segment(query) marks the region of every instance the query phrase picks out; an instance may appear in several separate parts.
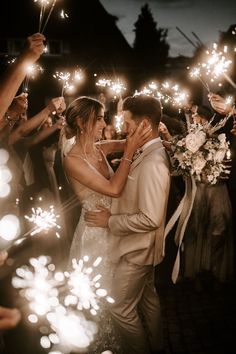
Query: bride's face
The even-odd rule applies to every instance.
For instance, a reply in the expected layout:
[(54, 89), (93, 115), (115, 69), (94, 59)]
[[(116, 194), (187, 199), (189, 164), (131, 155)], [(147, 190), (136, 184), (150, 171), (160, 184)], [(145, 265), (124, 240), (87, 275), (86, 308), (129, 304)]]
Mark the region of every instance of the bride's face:
[(106, 126), (105, 119), (104, 121), (104, 116), (105, 114), (104, 109), (101, 109), (98, 114), (96, 122), (94, 126), (93, 133), (95, 141), (102, 139), (103, 135), (103, 131)]

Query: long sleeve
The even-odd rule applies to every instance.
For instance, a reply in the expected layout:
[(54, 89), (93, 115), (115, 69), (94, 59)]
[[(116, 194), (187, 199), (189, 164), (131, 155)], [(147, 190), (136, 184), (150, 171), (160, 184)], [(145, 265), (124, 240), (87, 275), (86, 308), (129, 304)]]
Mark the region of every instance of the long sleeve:
[(128, 214), (124, 213), (116, 215), (112, 215), (109, 219), (109, 228), (114, 235), (120, 236), (124, 236), (135, 233), (142, 233), (149, 232), (156, 229), (162, 225), (165, 214), (168, 193), (169, 191), (169, 172), (167, 167), (162, 161), (158, 160), (150, 163), (143, 164), (137, 186), (138, 199), (137, 212), (132, 214)]

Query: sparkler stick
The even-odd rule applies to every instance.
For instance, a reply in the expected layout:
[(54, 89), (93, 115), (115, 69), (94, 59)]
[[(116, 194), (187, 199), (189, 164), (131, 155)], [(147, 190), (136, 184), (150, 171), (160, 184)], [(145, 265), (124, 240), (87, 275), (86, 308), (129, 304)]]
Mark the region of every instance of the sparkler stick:
[(207, 82), (206, 82), (201, 78), (201, 74), (200, 67), (196, 67), (192, 69), (190, 73), (190, 75), (191, 77), (199, 79), (200, 81), (207, 90), (209, 94), (210, 92), (210, 88)]
[(43, 68), (37, 64), (31, 64), (33, 65), (28, 65), (28, 67), (26, 69), (26, 75), (25, 79), (23, 83), (23, 92), (24, 92), (28, 93), (29, 89), (29, 82), (31, 78), (34, 78), (36, 73), (39, 72), (43, 73)]
[(54, 0), (52, 4), (49, 12), (43, 27), (41, 33), (43, 34), (45, 30), (47, 24), (52, 13), (54, 8), (57, 1), (58, 0)]
[[(36, 208), (32, 208), (33, 212), (31, 216), (25, 216), (26, 219), (35, 224), (34, 225), (29, 231), (28, 231), (24, 234), (14, 238), (13, 242), (5, 248), (4, 249), (4, 250), (9, 251), (9, 249), (20, 244), (25, 241), (28, 237), (29, 236), (33, 236), (42, 232), (43, 231), (47, 233), (47, 232), (53, 228), (60, 229), (61, 229), (61, 227), (57, 222), (57, 218), (59, 218), (59, 215), (54, 213), (54, 207), (50, 205), (50, 210), (48, 211), (43, 209), (39, 207), (35, 209)], [(56, 233), (57, 238), (61, 238), (57, 230)]]
[(41, 3), (40, 15), (39, 20), (39, 32), (41, 31), (42, 23), (46, 7), (46, 1), (44, 0), (42, 0)]
[(224, 72), (224, 76), (227, 81), (231, 84), (234, 89), (236, 89), (236, 85), (229, 76), (225, 73)]

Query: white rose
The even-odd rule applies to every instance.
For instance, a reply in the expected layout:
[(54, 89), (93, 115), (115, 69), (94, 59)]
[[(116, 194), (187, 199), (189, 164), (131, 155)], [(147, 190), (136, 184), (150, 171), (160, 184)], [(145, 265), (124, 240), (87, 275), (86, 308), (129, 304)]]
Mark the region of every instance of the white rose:
[(206, 160), (201, 156), (197, 156), (195, 160), (194, 158), (193, 164), (193, 168), (196, 174), (200, 174), (201, 173), (203, 168), (204, 168), (206, 164)]
[(217, 163), (222, 162), (224, 158), (226, 153), (225, 149), (220, 149), (218, 150), (217, 150), (214, 156), (214, 162)]
[(218, 135), (218, 139), (222, 145), (223, 144), (224, 144), (226, 140), (226, 137), (224, 133)]
[(186, 145), (187, 149), (194, 153), (199, 150), (199, 149), (203, 144), (205, 141), (206, 136), (204, 132), (203, 131), (199, 131), (194, 134), (195, 133), (191, 133), (186, 136)]

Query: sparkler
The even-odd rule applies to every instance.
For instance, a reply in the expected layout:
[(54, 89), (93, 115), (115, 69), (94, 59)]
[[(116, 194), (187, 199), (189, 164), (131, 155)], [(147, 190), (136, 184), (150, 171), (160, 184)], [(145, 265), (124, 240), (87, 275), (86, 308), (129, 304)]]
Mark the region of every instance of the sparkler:
[[(34, 0), (34, 2), (38, 2), (39, 1), (41, 3), (40, 7), (39, 24), (39, 32), (44, 33), (46, 26), (50, 18), (57, 1), (57, 0)], [(46, 12), (48, 6), (49, 6), (49, 10), (47, 16), (45, 21)]]
[(89, 258), (86, 256), (78, 261), (72, 260), (72, 272), (56, 272), (56, 268), (49, 257), (43, 255), (37, 258), (31, 258), (29, 261), (30, 265), (21, 267), (16, 269), (16, 275), (12, 279), (12, 284), (14, 288), (20, 289), (20, 295), (29, 301), (29, 307), (31, 312), (28, 316), (28, 320), (32, 323), (40, 323), (42, 320), (47, 321), (49, 327), (47, 331), (52, 333), (42, 336), (40, 342), (43, 348), (52, 350), (51, 354), (56, 350), (55, 353), (69, 353), (72, 351), (80, 351), (86, 349), (92, 342), (97, 331), (97, 327), (95, 323), (87, 320), (82, 313), (83, 309), (90, 310), (91, 314), (96, 315), (99, 308), (99, 303), (101, 298), (105, 298), (108, 303), (114, 302), (105, 289), (101, 289), (99, 281), (102, 277), (101, 274), (94, 274), (94, 269), (98, 267), (102, 259), (99, 256), (90, 267)]
[(58, 287), (62, 285), (64, 281), (64, 276), (62, 272), (54, 273), (55, 266), (49, 262), (51, 261), (50, 257), (45, 256), (41, 256), (37, 258), (29, 258), (30, 267), (26, 265), (16, 269), (16, 275), (12, 279), (12, 284), (14, 288), (23, 289), (19, 292), (21, 296), (26, 298), (29, 302), (29, 307), (31, 311), (33, 311), (34, 316), (29, 317), (29, 321), (33, 319), (33, 322), (38, 322), (40, 316), (45, 316), (49, 312), (56, 308), (59, 304), (58, 296), (59, 294)]
[(174, 106), (181, 107), (185, 105), (189, 95), (186, 91), (181, 91), (180, 87), (178, 84), (174, 84), (168, 81), (165, 81), (159, 85), (155, 82), (151, 82), (140, 91), (136, 91), (134, 95), (146, 95), (155, 97), (165, 104), (171, 103)]
[(53, 77), (57, 79), (60, 83), (61, 80), (62, 84), (62, 87), (61, 96), (64, 96), (65, 91), (72, 91), (75, 89), (75, 85), (74, 82), (76, 83), (80, 82), (83, 78), (83, 73), (81, 69), (78, 69), (74, 71), (73, 75), (72, 77), (70, 72), (60, 72), (56, 71), (54, 75), (53, 73)]
[(69, 17), (67, 13), (63, 10), (61, 10), (60, 15), (61, 18), (64, 19), (68, 18)]
[(86, 267), (86, 263), (89, 261), (89, 257), (85, 255), (85, 257), (77, 262), (75, 258), (72, 261), (72, 265), (73, 271), (70, 273), (66, 272), (65, 275), (68, 279), (68, 285), (70, 289), (70, 295), (65, 298), (65, 304), (68, 305), (72, 304), (77, 306), (77, 310), (88, 309), (92, 315), (96, 315), (99, 308), (99, 301), (101, 297), (106, 299), (106, 301), (111, 303), (115, 301), (111, 297), (107, 295), (107, 290), (101, 288), (99, 281), (103, 275), (99, 274), (92, 276), (94, 268), (98, 267), (103, 258), (99, 257), (93, 262), (93, 267)]
[[(36, 225), (30, 233), (31, 237), (32, 236), (43, 231), (47, 232), (54, 227), (55, 227), (60, 230), (61, 226), (57, 224), (57, 220), (60, 216), (55, 214), (53, 205), (52, 204), (49, 208), (50, 210), (48, 211), (43, 209), (39, 207), (35, 208), (32, 208), (32, 215), (30, 216), (25, 215), (25, 218), (29, 221)], [(56, 235), (59, 237), (59, 234)]]
[[(223, 47), (223, 50), (218, 50), (218, 46), (215, 42), (211, 51), (207, 50), (206, 53), (206, 60), (201, 63), (199, 63), (197, 67), (193, 68), (191, 72), (190, 71), (190, 76), (194, 78), (198, 78), (207, 89), (210, 93), (209, 85), (202, 79), (203, 73), (207, 77), (209, 77), (210, 82), (214, 82), (220, 80), (222, 76), (235, 88), (236, 88), (235, 84), (227, 74), (229, 68), (232, 63), (233, 62), (225, 57), (228, 51), (228, 47), (226, 46)], [(217, 85), (222, 86), (221, 81)]]
[(34, 79), (39, 72), (41, 73), (43, 72), (43, 68), (40, 65), (36, 64), (31, 64), (26, 67), (26, 77), (23, 84), (23, 92), (26, 92), (26, 94), (29, 90), (29, 83), (30, 79)]
[[(4, 249), (7, 251), (11, 248), (20, 244), (28, 238), (26, 237), (32, 236), (32, 237), (44, 231), (46, 233), (53, 228), (60, 229), (61, 227), (57, 222), (57, 218), (61, 217), (55, 214), (53, 206), (50, 206), (49, 210), (44, 210), (40, 207), (32, 208), (32, 215), (30, 216), (25, 215), (25, 218), (30, 222), (34, 224), (33, 228), (32, 228), (24, 234), (20, 235), (19, 219), (12, 215), (8, 215), (3, 218), (0, 222), (0, 237), (7, 241), (14, 241)], [(60, 239), (60, 235), (58, 231), (56, 231), (56, 237)]]
[(122, 127), (124, 122), (123, 115), (119, 114), (120, 115), (115, 115), (115, 122), (114, 124), (116, 132), (119, 134), (122, 132)]
[(203, 80), (201, 76), (201, 68), (199, 67), (194, 67), (190, 72), (190, 77), (199, 79), (203, 85), (207, 90), (210, 94), (210, 89), (208, 83)]
[(113, 80), (102, 78), (104, 79), (100, 79), (96, 82), (96, 86), (107, 87), (108, 87), (111, 92), (115, 94), (114, 97), (115, 99), (116, 97), (117, 94), (121, 100), (122, 97), (122, 93), (126, 90), (126, 88), (123, 82), (119, 79), (115, 80), (117, 81), (111, 81)]

